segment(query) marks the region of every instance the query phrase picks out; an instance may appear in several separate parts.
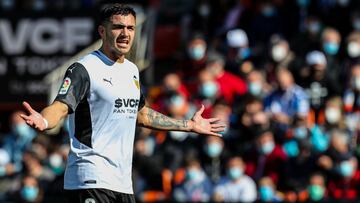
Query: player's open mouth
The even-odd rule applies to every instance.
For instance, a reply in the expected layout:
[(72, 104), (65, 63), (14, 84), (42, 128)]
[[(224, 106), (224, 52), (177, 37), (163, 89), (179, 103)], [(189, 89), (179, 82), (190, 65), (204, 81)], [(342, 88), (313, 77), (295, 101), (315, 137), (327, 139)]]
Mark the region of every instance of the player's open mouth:
[(116, 43), (121, 46), (127, 46), (129, 44), (129, 40), (118, 40)]

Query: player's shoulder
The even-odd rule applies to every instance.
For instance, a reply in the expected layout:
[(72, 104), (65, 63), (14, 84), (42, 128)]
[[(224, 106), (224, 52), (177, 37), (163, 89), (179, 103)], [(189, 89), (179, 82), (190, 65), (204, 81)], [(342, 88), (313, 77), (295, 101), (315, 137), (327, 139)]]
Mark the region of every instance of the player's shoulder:
[(129, 60), (125, 58), (124, 62), (125, 62), (126, 65), (130, 66), (130, 67), (135, 69), (138, 70), (138, 68), (136, 64)]

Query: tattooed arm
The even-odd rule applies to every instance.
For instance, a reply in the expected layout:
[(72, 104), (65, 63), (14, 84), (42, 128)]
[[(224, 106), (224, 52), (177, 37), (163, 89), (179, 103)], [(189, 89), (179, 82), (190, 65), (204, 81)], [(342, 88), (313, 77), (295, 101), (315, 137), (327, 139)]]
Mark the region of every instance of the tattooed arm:
[(159, 130), (180, 131), (195, 132), (200, 134), (204, 134), (218, 136), (222, 135), (218, 133), (223, 131), (226, 125), (217, 123), (220, 120), (217, 118), (204, 119), (201, 115), (204, 110), (204, 106), (197, 112), (196, 112), (191, 120), (178, 120), (164, 115), (150, 108), (145, 106), (138, 113), (138, 125), (145, 127)]

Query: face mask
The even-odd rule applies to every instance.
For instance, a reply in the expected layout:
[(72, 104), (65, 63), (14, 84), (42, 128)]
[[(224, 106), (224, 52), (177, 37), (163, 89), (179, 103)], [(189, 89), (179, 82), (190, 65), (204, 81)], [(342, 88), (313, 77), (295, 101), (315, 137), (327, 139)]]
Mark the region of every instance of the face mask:
[(200, 182), (203, 178), (203, 174), (199, 171), (195, 169), (191, 169), (187, 171), (187, 176), (188, 180), (195, 182)]
[(294, 129), (294, 137), (298, 139), (303, 139), (307, 137), (307, 128), (305, 127), (298, 127)]
[(231, 167), (233, 168), (229, 168), (228, 171), (228, 176), (233, 180), (240, 179), (238, 178), (242, 177), (244, 171), (242, 171), (244, 170), (238, 167)]
[(271, 53), (272, 57), (275, 62), (279, 62), (283, 60), (287, 55), (287, 51), (283, 46), (277, 45), (272, 48)]
[(339, 44), (332, 42), (326, 42), (323, 44), (323, 48), (324, 52), (330, 55), (336, 55), (338, 52), (339, 48)]
[(275, 145), (273, 141), (268, 141), (270, 142), (267, 142), (261, 146), (261, 152), (266, 155), (270, 154), (273, 150), (275, 147)]
[(205, 51), (206, 51), (204, 46), (200, 45), (196, 45), (198, 46), (195, 46), (189, 49), (189, 54), (190, 58), (194, 60), (198, 60), (202, 59), (205, 55)]
[(340, 163), (339, 168), (339, 173), (344, 177), (351, 177), (353, 173), (354, 169), (354, 168), (350, 162), (348, 161), (344, 161)]
[(35, 0), (34, 5), (33, 3), (33, 8), (36, 10), (44, 10), (45, 6), (44, 0)]
[(321, 28), (321, 26), (319, 22), (310, 22), (308, 26), (308, 28), (309, 32), (315, 34), (319, 33), (319, 32)]
[(353, 19), (352, 25), (354, 29), (359, 31), (360, 29), (360, 19), (355, 19), (354, 21)]
[(271, 17), (275, 15), (276, 11), (275, 7), (271, 5), (266, 5), (268, 6), (264, 6), (261, 12), (262, 12), (262, 14), (266, 17)]
[(30, 202), (34, 202), (36, 198), (38, 195), (38, 188), (31, 186), (24, 186), (21, 190), (20, 192), (23, 199)]
[(203, 17), (205, 17), (209, 16), (210, 12), (210, 8), (208, 4), (204, 3), (199, 6), (199, 10), (198, 10), (200, 15)]
[(217, 94), (218, 88), (217, 84), (213, 82), (206, 82), (202, 84), (200, 90), (202, 95), (207, 98), (211, 98), (215, 96)]
[(180, 142), (186, 139), (188, 135), (188, 133), (180, 131), (170, 131), (169, 134), (171, 138)]
[(307, 7), (309, 5), (310, 1), (311, 0), (297, 0), (297, 3), (299, 7)]
[(321, 200), (324, 196), (325, 191), (324, 188), (318, 185), (310, 185), (308, 188), (309, 195), (311, 200), (313, 201), (317, 201)]
[(221, 145), (217, 143), (211, 143), (207, 145), (206, 148), (206, 153), (209, 157), (214, 158), (219, 156), (222, 151), (222, 149), (223, 149)]
[(19, 136), (20, 137), (25, 138), (29, 137), (33, 135), (33, 132), (31, 128), (25, 123), (20, 123), (22, 124), (17, 124), (14, 128), (14, 130), (15, 134)]
[(287, 142), (283, 144), (283, 149), (286, 154), (290, 157), (295, 157), (299, 154), (299, 150), (298, 145), (296, 141), (292, 140), (292, 141)]
[(175, 107), (179, 107), (183, 105), (184, 103), (184, 98), (180, 96), (174, 96), (170, 98), (170, 100), (171, 104), (175, 106)]
[(274, 193), (273, 189), (269, 186), (260, 186), (259, 191), (260, 195), (260, 199), (263, 201), (271, 201), (273, 199)]
[(251, 49), (249, 48), (240, 48), (238, 52), (238, 56), (241, 60), (245, 60), (249, 58), (250, 58), (251, 54)]
[(250, 94), (255, 95), (253, 96), (257, 96), (261, 94), (262, 90), (262, 86), (260, 82), (250, 82), (248, 85), (249, 90)]
[(15, 3), (14, 1), (16, 0), (3, 0), (2, 3), (1, 2), (3, 8), (6, 9), (12, 9), (14, 7)]
[(64, 169), (63, 158), (62, 159), (61, 155), (57, 154), (52, 154), (49, 158), (49, 163), (51, 168), (56, 175), (59, 175), (63, 173)]
[(360, 45), (356, 42), (350, 42), (347, 47), (347, 50), (348, 54), (351, 58), (355, 58), (360, 56)]
[(330, 107), (331, 108), (326, 108), (325, 113), (325, 117), (327, 121), (331, 124), (335, 124), (336, 123), (340, 120), (341, 116), (341, 113), (339, 109)]

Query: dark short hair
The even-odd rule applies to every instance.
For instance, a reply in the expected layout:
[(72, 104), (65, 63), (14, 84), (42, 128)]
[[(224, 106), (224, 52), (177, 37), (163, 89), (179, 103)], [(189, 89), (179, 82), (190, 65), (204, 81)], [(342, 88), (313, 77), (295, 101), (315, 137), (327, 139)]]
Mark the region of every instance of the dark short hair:
[(115, 3), (116, 4), (112, 4), (105, 7), (101, 10), (100, 19), (100, 24), (104, 24), (106, 22), (110, 21), (110, 18), (114, 15), (121, 15), (125, 16), (129, 15), (133, 15), (136, 20), (136, 13), (133, 8), (123, 4)]

